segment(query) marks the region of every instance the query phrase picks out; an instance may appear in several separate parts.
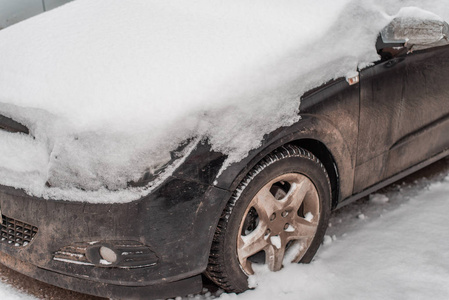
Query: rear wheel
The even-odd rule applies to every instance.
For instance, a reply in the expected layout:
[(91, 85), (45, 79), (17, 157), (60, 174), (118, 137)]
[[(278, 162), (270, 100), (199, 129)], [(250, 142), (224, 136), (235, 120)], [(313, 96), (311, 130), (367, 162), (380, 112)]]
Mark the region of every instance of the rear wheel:
[(310, 262), (319, 247), (325, 233), (329, 219), (331, 194), (329, 178), (323, 165), (314, 155), (307, 151), (293, 145), (286, 145), (276, 150), (270, 154), (251, 170), (238, 187), (223, 213), (216, 230), (207, 268), (206, 275), (222, 288), (229, 292), (241, 292), (248, 289), (247, 277), (254, 273), (253, 265), (258, 264), (266, 264), (271, 271), (279, 271), (285, 263)]

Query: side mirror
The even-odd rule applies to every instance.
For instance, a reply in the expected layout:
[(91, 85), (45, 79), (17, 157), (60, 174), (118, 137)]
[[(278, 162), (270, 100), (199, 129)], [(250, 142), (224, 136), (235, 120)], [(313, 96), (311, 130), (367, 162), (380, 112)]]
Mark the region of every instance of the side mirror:
[(402, 43), (410, 45), (420, 45), (433, 44), (442, 41), (444, 38), (447, 41), (449, 34), (449, 26), (445, 21), (434, 18), (421, 18), (409, 16), (400, 16), (393, 19), (381, 32), (382, 41), (385, 43)]

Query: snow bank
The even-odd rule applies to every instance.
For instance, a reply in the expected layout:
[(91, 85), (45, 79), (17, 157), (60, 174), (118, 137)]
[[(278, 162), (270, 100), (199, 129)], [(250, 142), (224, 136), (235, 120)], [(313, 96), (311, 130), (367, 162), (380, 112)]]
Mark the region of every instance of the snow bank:
[[(418, 6), (449, 19), (445, 1), (402, 1), (372, 1), (338, 0), (330, 2), (283, 0), (232, 0), (158, 1), (154, 0), (104, 1), (78, 0), (55, 10), (0, 31), (0, 113), (24, 124), (30, 129), (31, 135), (1, 133), (0, 184), (23, 188), (30, 194), (51, 198), (97, 202), (123, 202), (133, 200), (150, 191), (151, 187), (140, 189), (127, 188), (127, 182), (139, 179), (145, 171), (155, 170), (169, 160), (169, 151), (176, 149), (178, 144), (191, 138), (208, 139), (214, 149), (228, 155), (227, 166), (247, 155), (248, 151), (258, 146), (263, 135), (298, 120), (299, 98), (304, 92), (333, 78), (344, 76), (376, 60), (375, 41), (379, 32), (403, 6)], [(168, 170), (161, 178), (170, 174)]]
[(38, 298), (32, 296), (27, 294), (23, 291), (19, 290), (7, 283), (3, 282), (3, 278), (1, 283), (0, 281), (0, 298), (3, 300), (37, 300)]

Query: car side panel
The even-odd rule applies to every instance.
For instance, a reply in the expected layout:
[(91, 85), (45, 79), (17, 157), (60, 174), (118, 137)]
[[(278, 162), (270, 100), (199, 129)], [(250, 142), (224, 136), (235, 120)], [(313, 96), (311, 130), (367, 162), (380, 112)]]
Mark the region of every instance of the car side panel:
[(407, 60), (404, 81), (403, 96), (401, 100), (400, 131), (400, 137), (390, 148), (383, 178), (387, 178), (436, 154), (441, 152), (449, 147), (449, 86), (447, 82), (449, 75), (449, 47), (442, 47), (416, 53)]
[(358, 146), (355, 187), (354, 192), (359, 192), (410, 167), (419, 163), (446, 149), (449, 145), (449, 138), (447, 134), (449, 127), (449, 88), (446, 81), (449, 76), (449, 47), (439, 47), (392, 59), (365, 70), (361, 73), (361, 103), (360, 134)]
[(388, 150), (394, 143), (397, 138), (399, 128), (401, 104), (399, 100), (402, 96), (402, 89), (405, 63), (403, 57), (385, 62), (363, 70), (360, 74), (361, 89), (360, 94), (361, 101), (360, 108), (360, 119), (356, 171), (356, 176), (354, 186), (355, 193), (382, 180), (387, 156)]

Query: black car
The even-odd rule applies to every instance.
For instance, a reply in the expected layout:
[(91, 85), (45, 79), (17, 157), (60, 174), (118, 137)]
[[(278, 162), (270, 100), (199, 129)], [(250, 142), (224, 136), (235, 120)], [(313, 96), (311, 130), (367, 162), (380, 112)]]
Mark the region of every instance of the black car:
[[(405, 22), (396, 18), (380, 34), (376, 46), (381, 59), (352, 77), (334, 80), (303, 95), (300, 110), (301, 119), (291, 126), (279, 128), (264, 137), (260, 146), (239, 162), (231, 165), (215, 180), (226, 157), (221, 153), (213, 151), (208, 143), (198, 143), (179, 168), (153, 192), (137, 201), (121, 204), (93, 204), (44, 199), (30, 196), (23, 191), (4, 186), (0, 186), (0, 201), (2, 214), (0, 263), (32, 277), (57, 286), (94, 295), (116, 298), (160, 298), (200, 292), (203, 273), (227, 292), (241, 292), (248, 289), (247, 277), (253, 273), (253, 264), (267, 264), (271, 271), (280, 270), (287, 259), (293, 262), (310, 262), (321, 243), (327, 227), (330, 212), (366, 195), (448, 155), (449, 151), (449, 64), (448, 25), (443, 22)], [(27, 132), (27, 128), (9, 118), (0, 117), (0, 128), (13, 132)], [(140, 185), (152, 179), (144, 178)]]

